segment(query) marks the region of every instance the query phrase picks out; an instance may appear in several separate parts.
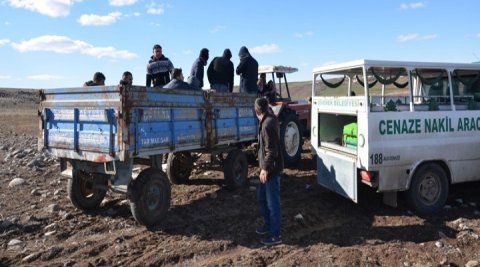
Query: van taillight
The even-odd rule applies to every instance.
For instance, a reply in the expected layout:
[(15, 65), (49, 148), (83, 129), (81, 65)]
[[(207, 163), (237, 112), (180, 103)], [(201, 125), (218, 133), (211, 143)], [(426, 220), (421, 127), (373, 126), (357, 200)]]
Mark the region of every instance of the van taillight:
[(374, 173), (372, 172), (367, 171), (363, 170), (360, 171), (361, 178), (362, 180), (370, 182), (371, 181), (374, 179)]

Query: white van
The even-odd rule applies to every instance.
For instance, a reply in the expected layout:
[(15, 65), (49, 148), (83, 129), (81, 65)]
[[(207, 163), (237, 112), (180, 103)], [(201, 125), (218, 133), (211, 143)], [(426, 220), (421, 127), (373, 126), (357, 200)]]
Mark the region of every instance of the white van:
[(318, 183), (340, 194), (357, 202), (357, 186), (360, 181), (382, 193), (385, 204), (397, 206), (397, 191), (405, 191), (407, 202), (416, 210), (422, 212), (435, 212), (443, 207), (448, 195), (449, 186), (452, 184), (480, 180), (480, 64), (379, 61), (375, 60), (358, 60), (345, 63), (316, 68), (313, 71), (311, 137), (312, 146), (317, 155), (317, 175)]

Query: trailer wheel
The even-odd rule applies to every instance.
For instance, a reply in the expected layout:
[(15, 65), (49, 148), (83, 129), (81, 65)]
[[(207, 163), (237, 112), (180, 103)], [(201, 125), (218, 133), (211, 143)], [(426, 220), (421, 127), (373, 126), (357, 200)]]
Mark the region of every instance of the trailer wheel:
[(165, 216), (170, 206), (171, 188), (167, 178), (164, 172), (155, 168), (149, 168), (142, 171), (131, 185), (130, 192), (130, 207), (134, 218), (139, 224), (147, 226), (152, 226), (162, 220)]
[(284, 160), (285, 165), (288, 166), (296, 165), (299, 161), (301, 156), (303, 141), (302, 129), (296, 114), (291, 113), (287, 114), (281, 122), (280, 129), (280, 138), (281, 148)]
[(409, 205), (419, 212), (426, 213), (434, 212), (440, 210), (445, 203), (448, 195), (448, 190), (449, 188), (447, 176), (444, 170), (437, 164), (429, 163), (420, 167), (415, 173), (409, 189), (406, 193), (406, 199)]
[(193, 167), (193, 159), (189, 152), (179, 152), (177, 153), (169, 153), (168, 155), (166, 172), (169, 179), (172, 184), (184, 184), (188, 183)]
[(101, 203), (106, 195), (106, 191), (94, 187), (94, 185), (108, 185), (108, 178), (105, 176), (96, 176), (94, 177), (88, 174), (82, 174), (75, 171), (72, 178), (68, 179), (67, 188), (69, 198), (72, 204), (77, 208), (82, 210), (86, 210), (98, 207)]
[(233, 191), (242, 186), (246, 183), (248, 176), (248, 165), (247, 158), (245, 154), (242, 150), (238, 149), (234, 149), (229, 152), (223, 166), (224, 176), (225, 182), (228, 189)]

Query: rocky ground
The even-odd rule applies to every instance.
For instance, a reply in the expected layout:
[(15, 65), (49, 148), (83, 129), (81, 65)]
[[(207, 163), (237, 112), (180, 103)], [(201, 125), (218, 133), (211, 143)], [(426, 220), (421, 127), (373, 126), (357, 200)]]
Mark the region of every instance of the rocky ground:
[(99, 208), (89, 213), (85, 213), (75, 208), (68, 199), (65, 178), (60, 177), (58, 160), (47, 153), (37, 151), (37, 100), (35, 91), (0, 90), (0, 266), (249, 266), (475, 266), (480, 259), (480, 193), (480, 182), (452, 186), (445, 209), (437, 213), (425, 215), (414, 212), (401, 200), (397, 209), (382, 204), (382, 196), (364, 185), (360, 186), (360, 202), (356, 204), (317, 185), (314, 157), (310, 153), (307, 141), (300, 165), (286, 171), (281, 183), (283, 244), (275, 247), (262, 246), (254, 229), (262, 224), (256, 198), (258, 174), (254, 166), (249, 169), (250, 184), (234, 192), (228, 191), (223, 182), (223, 173), (217, 170), (196, 169), (188, 185), (172, 185), (172, 204), (165, 219), (151, 230), (138, 225), (131, 215), (128, 198), (121, 195), (109, 193)]

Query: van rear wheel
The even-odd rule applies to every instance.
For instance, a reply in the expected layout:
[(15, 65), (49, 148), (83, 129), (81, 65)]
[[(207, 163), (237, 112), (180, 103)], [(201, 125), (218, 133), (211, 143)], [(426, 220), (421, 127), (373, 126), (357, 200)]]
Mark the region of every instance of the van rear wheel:
[(438, 164), (429, 163), (420, 167), (414, 174), (410, 187), (406, 193), (406, 199), (409, 205), (419, 212), (426, 213), (435, 212), (441, 209), (444, 205), (447, 199), (449, 186), (447, 176), (445, 172)]

